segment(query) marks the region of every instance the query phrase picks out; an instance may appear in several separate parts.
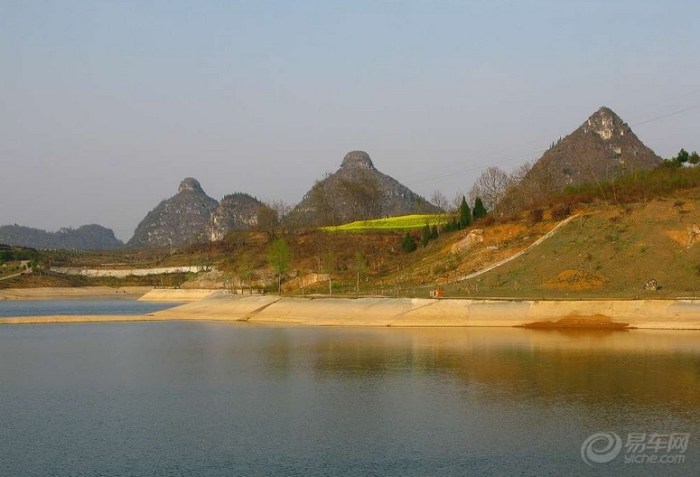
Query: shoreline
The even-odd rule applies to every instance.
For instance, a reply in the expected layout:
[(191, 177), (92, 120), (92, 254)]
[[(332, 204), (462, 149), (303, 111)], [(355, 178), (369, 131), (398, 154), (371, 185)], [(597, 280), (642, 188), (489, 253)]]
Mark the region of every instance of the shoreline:
[(162, 302), (187, 302), (179, 306), (146, 315), (115, 316), (89, 315), (16, 317), (0, 318), (0, 324), (26, 324), (158, 321), (226, 321), (256, 324), (280, 324), (318, 326), (402, 327), (517, 327), (543, 329), (560, 329), (593, 328), (614, 330), (639, 329), (700, 330), (700, 300), (690, 299), (650, 300), (534, 300), (462, 299), (307, 297), (284, 297), (265, 295), (241, 296), (213, 290), (151, 289), (138, 300)]

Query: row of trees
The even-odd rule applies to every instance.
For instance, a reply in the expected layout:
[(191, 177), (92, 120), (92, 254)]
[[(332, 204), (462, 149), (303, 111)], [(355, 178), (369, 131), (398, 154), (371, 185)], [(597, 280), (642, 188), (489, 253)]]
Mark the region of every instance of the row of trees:
[(444, 231), (448, 232), (460, 230), (470, 226), (474, 221), (486, 217), (488, 212), (480, 196), (475, 196), (473, 208), (470, 208), (465, 197), (462, 196), (458, 207), (453, 216), (451, 221), (446, 224), (443, 229)]
[(700, 163), (700, 156), (695, 150), (691, 153), (682, 148), (677, 155), (665, 161), (663, 165), (674, 167), (683, 167), (688, 165), (693, 166), (698, 166)]
[[(483, 198), (484, 203), (495, 218), (514, 215), (519, 212), (536, 206), (551, 197), (561, 189), (561, 185), (557, 186), (557, 182), (553, 169), (545, 164), (540, 163), (526, 162), (508, 173), (497, 167), (489, 167), (477, 178), (469, 192), (470, 199), (474, 200), (478, 197)], [(615, 183), (633, 172), (627, 169), (623, 165), (615, 164), (608, 172), (606, 177), (598, 177), (593, 170), (583, 172), (590, 176), (590, 182), (602, 190), (602, 182), (611, 182), (614, 190)], [(669, 168), (700, 167), (700, 156), (695, 150), (691, 153), (682, 148), (675, 156), (664, 161), (663, 166)]]
[[(282, 238), (278, 238), (271, 242), (268, 248), (267, 255), (267, 262), (277, 276), (277, 284), (278, 292), (281, 296), (281, 285), (282, 277), (289, 271), (292, 261), (292, 253), (286, 240)], [(359, 250), (355, 252), (351, 267), (355, 274), (355, 292), (359, 295), (361, 275), (365, 273), (368, 269), (367, 257)], [(330, 252), (324, 257), (323, 269), (330, 277), (335, 267), (335, 259)], [(332, 294), (332, 281), (329, 279), (329, 294)], [(252, 278), (252, 270), (248, 276), (248, 280)]]

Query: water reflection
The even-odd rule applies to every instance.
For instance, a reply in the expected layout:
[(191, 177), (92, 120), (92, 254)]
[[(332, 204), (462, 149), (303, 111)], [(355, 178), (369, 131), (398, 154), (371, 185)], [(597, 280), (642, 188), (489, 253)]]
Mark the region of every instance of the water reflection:
[[(574, 331), (507, 329), (439, 329), (271, 327), (234, 323), (172, 322), (0, 327), (0, 475), (455, 475), (590, 475), (578, 452), (584, 439), (595, 431), (637, 432), (676, 431), (693, 433), (686, 468), (663, 469), (665, 474), (685, 475), (699, 464), (700, 332)], [(652, 469), (629, 468), (618, 462), (599, 474), (636, 475)]]
[(682, 410), (700, 405), (700, 332), (653, 331), (479, 329), (404, 329), (358, 330), (354, 329), (312, 330), (313, 338), (298, 339), (297, 333), (307, 334), (309, 330), (292, 329), (280, 332), (266, 349), (269, 372), (280, 376), (298, 372), (309, 365), (318, 379), (362, 379), (414, 374), (437, 375), (452, 379), (464, 386), (479, 385), (481, 399), (529, 399), (576, 401), (593, 405), (657, 406), (661, 404)]

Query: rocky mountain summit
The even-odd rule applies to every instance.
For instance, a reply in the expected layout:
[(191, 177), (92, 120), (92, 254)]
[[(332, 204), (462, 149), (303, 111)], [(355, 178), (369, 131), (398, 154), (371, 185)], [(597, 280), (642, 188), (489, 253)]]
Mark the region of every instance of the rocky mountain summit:
[(62, 228), (56, 232), (50, 232), (39, 229), (15, 225), (0, 226), (0, 243), (39, 249), (72, 249), (89, 250), (112, 249), (121, 247), (125, 244), (116, 238), (112, 230), (96, 224), (84, 225), (76, 229), (68, 228)]
[(233, 230), (246, 230), (256, 227), (258, 223), (258, 214), (259, 208), (264, 205), (257, 199), (245, 193), (236, 193), (224, 196), (216, 209), (212, 213), (208, 230), (208, 238), (213, 241), (222, 240), (226, 234)]
[(193, 178), (186, 178), (180, 183), (177, 194), (170, 198), (163, 201), (147, 214), (137, 227), (133, 236), (126, 245), (133, 247), (146, 247), (175, 245), (207, 240), (207, 231), (212, 214), (219, 204), (216, 200), (206, 195), (198, 181)]
[(302, 225), (326, 225), (339, 224), (353, 221), (417, 213), (439, 213), (440, 209), (392, 178), (376, 169), (369, 155), (363, 151), (352, 151), (345, 156), (340, 167), (335, 173), (326, 175), (322, 180), (316, 182), (312, 188), (290, 214), (289, 220)]
[(601, 107), (573, 132), (556, 143), (536, 162), (526, 177), (526, 181), (535, 182), (541, 190), (557, 190), (569, 185), (608, 180), (640, 170), (653, 169), (663, 161), (635, 135), (627, 124), (617, 114), (607, 107)]
[(238, 193), (227, 195), (219, 202), (207, 195), (195, 178), (186, 178), (180, 183), (177, 194), (163, 201), (147, 214), (138, 226), (128, 245), (134, 247), (152, 247), (178, 245), (199, 242), (222, 240), (227, 233), (233, 230), (246, 230), (256, 226), (259, 208), (263, 205), (259, 200), (245, 193)]

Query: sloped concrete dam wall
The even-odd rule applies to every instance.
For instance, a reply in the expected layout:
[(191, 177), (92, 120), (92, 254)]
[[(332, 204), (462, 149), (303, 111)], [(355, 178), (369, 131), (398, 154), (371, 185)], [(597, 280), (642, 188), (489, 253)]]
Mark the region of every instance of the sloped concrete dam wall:
[(700, 329), (700, 300), (609, 300), (573, 301), (494, 300), (383, 298), (307, 298), (264, 296), (240, 297), (217, 292), (202, 300), (157, 313), (153, 316), (162, 319), (199, 319), (245, 321), (253, 323), (287, 323), (322, 326), (519, 326), (538, 328), (559, 327), (644, 328), (669, 329)]

